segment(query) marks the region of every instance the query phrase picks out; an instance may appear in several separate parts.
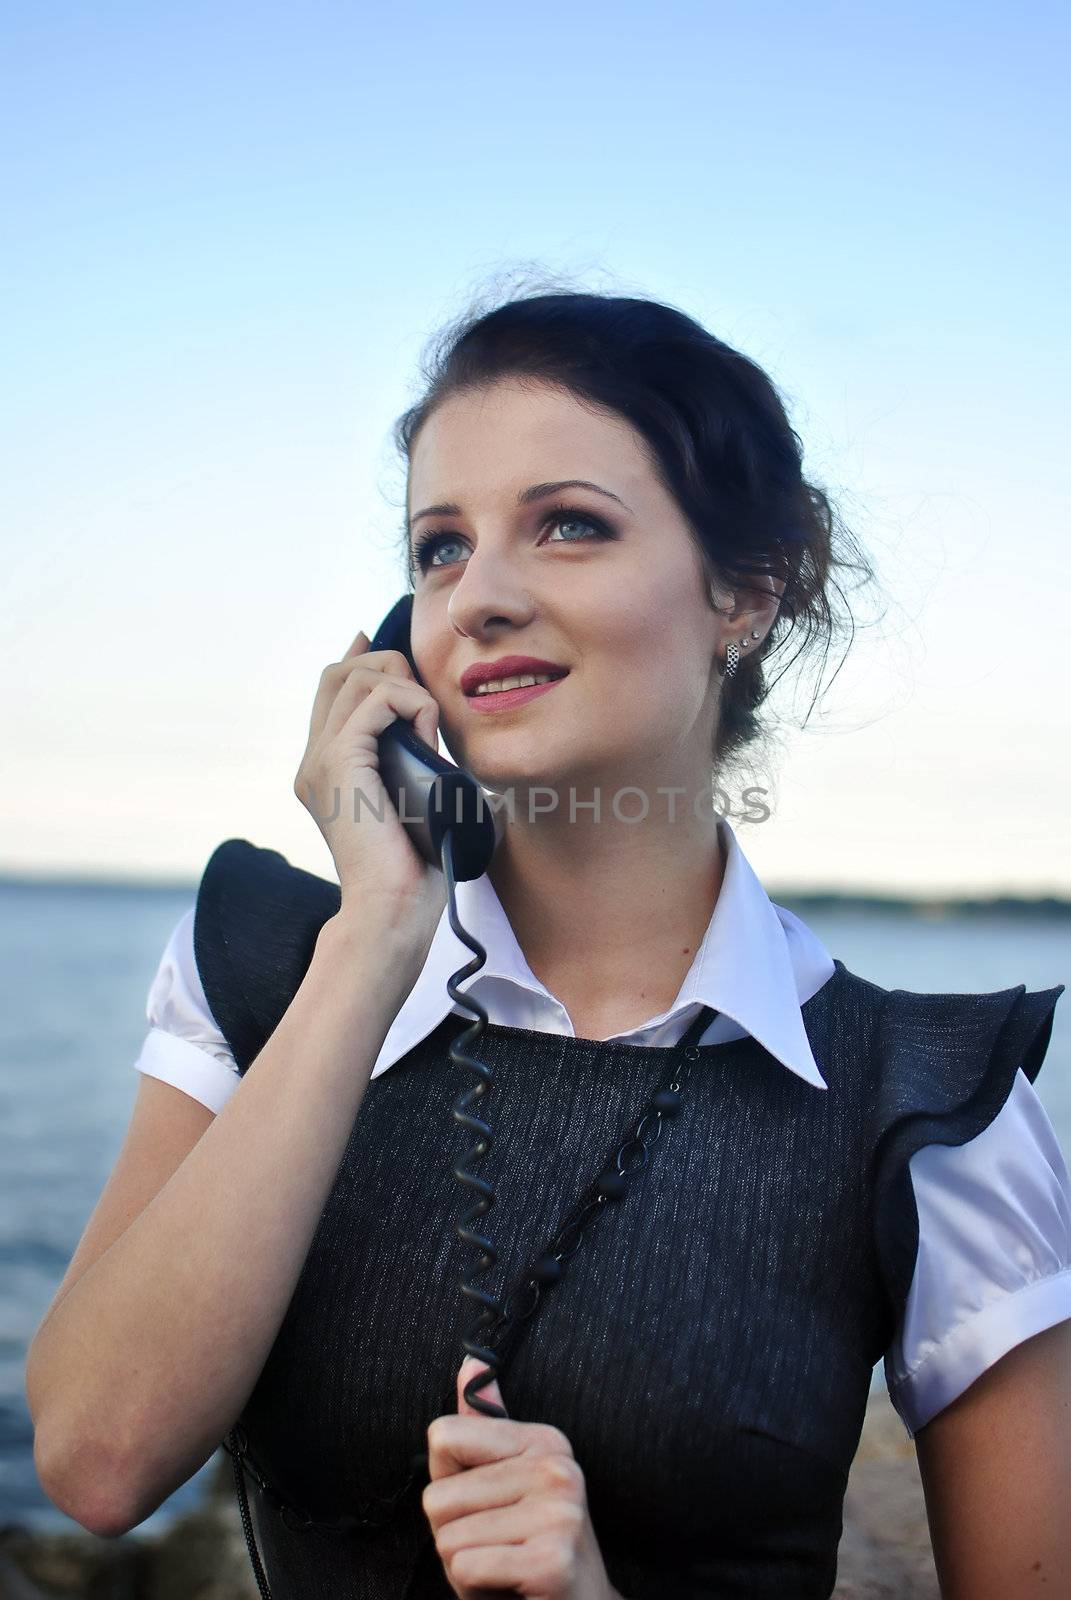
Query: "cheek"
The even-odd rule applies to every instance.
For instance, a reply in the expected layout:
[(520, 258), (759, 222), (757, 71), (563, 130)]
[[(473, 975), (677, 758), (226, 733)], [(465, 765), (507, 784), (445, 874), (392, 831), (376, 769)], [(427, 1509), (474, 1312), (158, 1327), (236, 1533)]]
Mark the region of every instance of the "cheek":
[(705, 645), (680, 623), (668, 606), (662, 613), (644, 617), (631, 616), (607, 638), (603, 665), (607, 684), (625, 686), (648, 701), (667, 702), (684, 706), (704, 700), (708, 691), (712, 661)]
[(432, 638), (423, 638), (418, 630), (412, 630), (410, 640), (411, 652), (420, 678), (425, 686), (437, 685), (441, 692), (450, 680), (446, 657), (440, 642)]
[(710, 694), (709, 678), (701, 661), (690, 657), (682, 650), (668, 648), (665, 638), (652, 636), (644, 641), (631, 636), (628, 646), (617, 653), (606, 651), (597, 673), (592, 674), (587, 685), (586, 710), (597, 721), (619, 724), (627, 742), (662, 744), (664, 738), (688, 740), (689, 731), (702, 719)]

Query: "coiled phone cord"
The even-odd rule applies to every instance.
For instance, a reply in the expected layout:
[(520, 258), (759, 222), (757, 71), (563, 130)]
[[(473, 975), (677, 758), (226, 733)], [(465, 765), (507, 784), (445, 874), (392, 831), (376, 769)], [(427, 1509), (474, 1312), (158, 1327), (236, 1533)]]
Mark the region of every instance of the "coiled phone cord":
[[(495, 1198), (490, 1186), (459, 1163), (453, 1175), (480, 1197), (456, 1226), (459, 1237), (483, 1253), (472, 1273), (460, 1277), (461, 1292), (481, 1303), (481, 1315), (463, 1344), (464, 1350), (484, 1364), (486, 1370), (474, 1375), (464, 1391), (466, 1399), (483, 1415), (505, 1417), (503, 1409), (473, 1393), (498, 1377), (546, 1291), (562, 1279), (564, 1264), (579, 1247), (581, 1233), (606, 1204), (624, 1199), (631, 1180), (644, 1170), (661, 1133), (663, 1118), (677, 1116), (686, 1070), (678, 1059), (670, 1069), (669, 1078), (618, 1140), (610, 1162), (582, 1192), (538, 1257), (516, 1278), (501, 1303), (469, 1280), (474, 1274), (486, 1272), (498, 1260), (492, 1242), (469, 1226), (487, 1213)], [(355, 1531), (382, 1527), (416, 1480), (427, 1477), (428, 1459), (426, 1451), (411, 1456), (411, 1472), (400, 1488), (388, 1496), (374, 1496), (360, 1502), (361, 1513), (319, 1520), (281, 1495), (252, 1462), (244, 1429), (237, 1423), (222, 1445), (231, 1455), (241, 1520), (261, 1600), (273, 1600), (254, 1539), (243, 1472), (247, 1469), (268, 1501), (292, 1531)], [(474, 953), (474, 959), (447, 979), (450, 998), (475, 1012), (478, 1020), (456, 1034), (449, 1047), (450, 1059), (479, 1073), (480, 1083), (460, 1096), (454, 1108), (455, 1119), (478, 1133), (479, 1139), (463, 1160), (487, 1154), (493, 1137), (488, 1124), (468, 1110), (485, 1093), (493, 1077), (489, 1068), (463, 1049), (481, 1035), (488, 1022), (488, 1011), (473, 997), (458, 990), (458, 982), (478, 971), (487, 959), (483, 946), (460, 926), (456, 912), (451, 833), (447, 831), (442, 842), (442, 862), (448, 890), (448, 911), (451, 929)], [(681, 1059), (690, 1063), (698, 1058), (698, 1041), (717, 1013), (705, 1006), (677, 1044)], [(456, 1391), (456, 1377), (445, 1392), (438, 1415), (453, 1410)], [(500, 1333), (497, 1350), (475, 1339)]]
[(474, 997), (461, 992), (458, 980), (471, 976), (486, 963), (486, 950), (459, 922), (456, 909), (456, 886), (453, 855), (454, 835), (448, 829), (442, 841), (442, 866), (446, 881), (450, 925), (456, 936), (474, 952), (473, 960), (448, 978), (447, 989), (451, 999), (476, 1013), (476, 1020), (452, 1039), (447, 1053), (454, 1064), (470, 1068), (479, 1075), (479, 1082), (461, 1095), (452, 1112), (456, 1120), (479, 1135), (477, 1141), (453, 1170), (456, 1180), (478, 1192), (473, 1206), (457, 1224), (456, 1231), (463, 1243), (478, 1248), (483, 1254), (469, 1275), (460, 1276), (461, 1294), (478, 1301), (482, 1308), (478, 1319), (462, 1342), (465, 1352), (485, 1364), (485, 1369), (472, 1377), (464, 1391), (465, 1399), (482, 1415), (505, 1419), (504, 1408), (474, 1393), (494, 1381), (500, 1372), (497, 1352), (476, 1340), (482, 1331), (503, 1320), (503, 1308), (496, 1299), (471, 1281), (476, 1275), (488, 1272), (499, 1259), (491, 1241), (471, 1228), (496, 1202), (491, 1186), (468, 1169), (464, 1162), (487, 1155), (493, 1141), (490, 1127), (469, 1108), (486, 1093), (492, 1079), (492, 1070), (465, 1050), (483, 1034), (488, 1021), (488, 1010)]

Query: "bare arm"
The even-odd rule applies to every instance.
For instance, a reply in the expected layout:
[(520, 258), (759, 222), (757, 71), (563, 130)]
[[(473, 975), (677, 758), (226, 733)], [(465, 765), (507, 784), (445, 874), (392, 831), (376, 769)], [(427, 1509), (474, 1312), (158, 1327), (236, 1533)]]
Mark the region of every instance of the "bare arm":
[(59, 1293), (33, 1339), (26, 1367), (27, 1394), (35, 1426), (35, 1456), (43, 1486), (58, 1506), (90, 1530), (109, 1537), (137, 1525), (204, 1464), (225, 1437), (252, 1390), (278, 1332), (341, 1161), (377, 1055), (404, 997), (397, 984), (407, 965), (384, 934), (335, 917), (322, 928), (308, 972), (275, 1031), (226, 1104), (149, 1204), (68, 1289)]
[(1071, 1321), (1064, 1321), (1016, 1345), (916, 1434), (916, 1446), (942, 1600), (1042, 1600), (1071, 1592)]

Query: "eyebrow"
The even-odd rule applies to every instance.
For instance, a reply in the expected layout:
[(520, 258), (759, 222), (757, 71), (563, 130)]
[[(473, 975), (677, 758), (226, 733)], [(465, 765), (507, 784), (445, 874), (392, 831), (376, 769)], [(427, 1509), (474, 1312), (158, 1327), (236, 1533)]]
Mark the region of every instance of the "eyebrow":
[[(533, 485), (519, 493), (517, 503), (520, 508), (547, 495), (571, 488), (583, 488), (605, 496), (615, 501), (627, 511), (632, 510), (618, 496), (594, 483), (579, 479), (571, 479)], [(462, 514), (462, 508), (455, 503), (446, 502), (426, 507), (410, 519), (410, 529), (420, 519), (427, 516), (456, 516)]]

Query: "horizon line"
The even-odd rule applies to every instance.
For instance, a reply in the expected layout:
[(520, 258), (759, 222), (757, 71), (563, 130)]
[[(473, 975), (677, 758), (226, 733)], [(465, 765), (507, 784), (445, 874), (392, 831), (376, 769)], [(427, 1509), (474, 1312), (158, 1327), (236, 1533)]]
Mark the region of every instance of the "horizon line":
[[(821, 886), (802, 887), (763, 884), (771, 901), (866, 903), (876, 909), (885, 907), (937, 912), (958, 909), (991, 909), (1071, 912), (1071, 895), (1060, 891), (1039, 892), (1002, 889), (974, 889), (901, 892), (859, 884), (851, 887)], [(83, 875), (70, 872), (15, 872), (0, 867), (0, 888), (40, 888), (151, 893), (180, 893), (196, 895), (201, 879), (139, 875)]]

